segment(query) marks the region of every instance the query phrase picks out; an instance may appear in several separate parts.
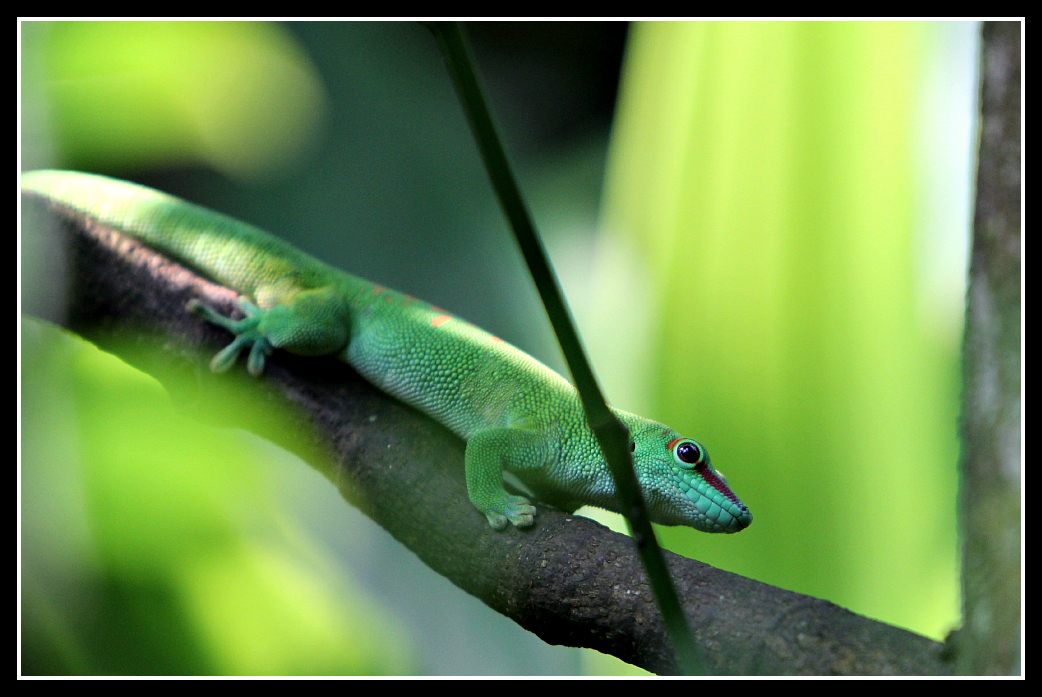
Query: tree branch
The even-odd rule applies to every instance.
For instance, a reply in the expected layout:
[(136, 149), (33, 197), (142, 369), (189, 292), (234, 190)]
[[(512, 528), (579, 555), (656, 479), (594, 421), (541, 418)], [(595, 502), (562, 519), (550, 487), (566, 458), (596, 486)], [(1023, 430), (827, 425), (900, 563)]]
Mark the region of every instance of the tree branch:
[(959, 673), (974, 675), (1007, 675), (1020, 673), (1022, 605), (1021, 409), (1021, 22), (984, 22), (982, 27), (981, 88), (981, 135), (978, 162), (977, 191), (963, 353), (962, 455), (960, 485), (960, 529), (963, 547), (963, 628), (958, 633)]
[[(68, 311), (50, 318), (169, 384), (169, 376), (186, 372), (204, 383), (240, 382), (261, 399), (289, 412), (316, 436), (312, 444), (287, 443), (264, 422), (237, 424), (294, 450), (331, 480), (345, 497), (443, 576), (549, 643), (592, 648), (658, 673), (671, 674), (677, 671), (667, 634), (631, 540), (588, 519), (542, 507), (532, 529), (495, 532), (467, 498), (463, 464), (464, 443), (432, 420), (373, 388), (347, 366), (334, 358), (302, 358), (279, 352), (270, 357), (263, 379), (249, 378), (241, 367), (224, 376), (214, 375), (204, 366), (229, 336), (185, 311), (187, 300), (196, 296), (222, 312), (231, 313), (234, 295), (113, 231), (66, 210), (48, 210), (41, 200), (23, 196), (23, 218), (34, 226), (27, 234), (56, 234), (69, 251)], [(950, 674), (951, 666), (942, 660), (942, 645), (919, 635), (854, 614), (829, 602), (790, 592), (665, 552), (681, 601), (711, 674)], [(126, 350), (126, 334), (157, 350), (148, 354)]]

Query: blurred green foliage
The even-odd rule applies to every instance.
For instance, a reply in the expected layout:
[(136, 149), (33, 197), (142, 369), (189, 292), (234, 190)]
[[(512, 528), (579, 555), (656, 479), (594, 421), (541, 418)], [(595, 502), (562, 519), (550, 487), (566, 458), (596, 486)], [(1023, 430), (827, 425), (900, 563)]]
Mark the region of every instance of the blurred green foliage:
[(69, 167), (126, 168), (178, 164), (205, 164), (234, 177), (255, 177), (299, 155), (314, 139), (326, 116), (326, 95), (314, 67), (287, 31), (275, 24), (256, 22), (111, 22), (26, 23), (24, 30), (33, 34), (22, 77), (32, 77), (44, 89), (40, 97), (47, 107), (38, 115), (46, 119), (59, 156)]
[[(412, 671), (409, 645), (385, 611), (371, 602), (330, 555), (302, 530), (279, 499), (277, 471), (264, 466), (264, 454), (243, 434), (206, 425), (174, 407), (158, 383), (110, 355), (45, 323), (25, 318), (22, 327), (22, 533), (22, 671), (29, 675), (96, 674), (128, 675), (197, 674), (264, 675), (305, 674), (398, 674)], [(232, 401), (213, 409), (224, 414), (243, 408)]]
[[(924, 258), (929, 189), (917, 169), (930, 51), (950, 28), (918, 23), (744, 23), (646, 23), (632, 33), (608, 165), (603, 224), (606, 246), (621, 246), (642, 264), (644, 310), (616, 321), (648, 337), (645, 404), (650, 415), (702, 441), (755, 515), (752, 527), (733, 538), (711, 537), (675, 528), (663, 532), (665, 543), (677, 551), (759, 580), (827, 599), (854, 611), (941, 639), (959, 621), (955, 507), (962, 277), (955, 275), (946, 302), (931, 305), (921, 274), (934, 260)], [(969, 136), (962, 152), (949, 153), (942, 167), (962, 167), (966, 180), (947, 205), (957, 212), (944, 238), (947, 249), (964, 247), (968, 238)]]

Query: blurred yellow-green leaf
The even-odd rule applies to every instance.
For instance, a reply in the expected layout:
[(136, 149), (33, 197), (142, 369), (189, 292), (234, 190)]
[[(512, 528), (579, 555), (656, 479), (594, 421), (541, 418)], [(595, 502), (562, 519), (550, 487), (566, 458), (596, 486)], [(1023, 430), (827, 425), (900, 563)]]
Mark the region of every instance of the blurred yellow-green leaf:
[(30, 675), (77, 674), (397, 674), (410, 672), (410, 650), (396, 619), (350, 582), (328, 551), (311, 541), (279, 501), (276, 475), (261, 447), (233, 431), (208, 427), (175, 409), (157, 383), (115, 358), (46, 323), (23, 320), (22, 643), (23, 673)]
[[(712, 537), (673, 528), (662, 532), (672, 549), (770, 583), (834, 601), (857, 612), (940, 638), (959, 620), (955, 508), (961, 279), (956, 275), (955, 300), (933, 305), (924, 290), (928, 195), (916, 161), (931, 43), (943, 39), (936, 24), (863, 22), (642, 23), (632, 34), (610, 153), (604, 207), (606, 245), (624, 248), (643, 265), (646, 316), (631, 323), (650, 337), (649, 414), (706, 443), (714, 460), (755, 514), (752, 527), (733, 537)], [(962, 207), (962, 226), (945, 230), (947, 245), (966, 245), (969, 205), (966, 196), (949, 204)]]
[(260, 175), (284, 160), (294, 159), (312, 142), (325, 117), (327, 96), (311, 61), (279, 25), (260, 22), (57, 22), (23, 24), (23, 31), (34, 34), (24, 66), (42, 84), (45, 109), (33, 115), (49, 123), (60, 157), (73, 166), (84, 163), (105, 169), (138, 168), (153, 164), (206, 164), (229, 175), (244, 178)]

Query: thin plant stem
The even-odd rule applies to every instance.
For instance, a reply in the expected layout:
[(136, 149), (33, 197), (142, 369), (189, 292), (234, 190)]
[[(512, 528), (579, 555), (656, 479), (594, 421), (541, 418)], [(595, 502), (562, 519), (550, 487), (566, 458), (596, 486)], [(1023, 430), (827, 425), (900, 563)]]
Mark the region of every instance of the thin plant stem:
[(459, 23), (426, 23), (437, 40), (445, 58), (493, 185), (542, 300), (577, 388), (590, 427), (597, 439), (611, 473), (632, 534), (671, 639), (679, 668), (685, 674), (705, 674), (705, 666), (684, 614), (649, 517), (632, 463), (628, 430), (608, 407), (587, 358), (556, 278), (517, 185), (476, 75)]

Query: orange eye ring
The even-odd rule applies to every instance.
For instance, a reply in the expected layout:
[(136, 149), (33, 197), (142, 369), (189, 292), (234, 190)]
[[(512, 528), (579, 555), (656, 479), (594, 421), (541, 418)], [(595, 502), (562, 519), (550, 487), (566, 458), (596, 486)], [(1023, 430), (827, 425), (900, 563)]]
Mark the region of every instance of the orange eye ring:
[(667, 449), (672, 452), (675, 462), (681, 467), (685, 469), (701, 470), (705, 468), (705, 452), (703, 447), (694, 440), (682, 438), (678, 438), (673, 440), (667, 445)]

